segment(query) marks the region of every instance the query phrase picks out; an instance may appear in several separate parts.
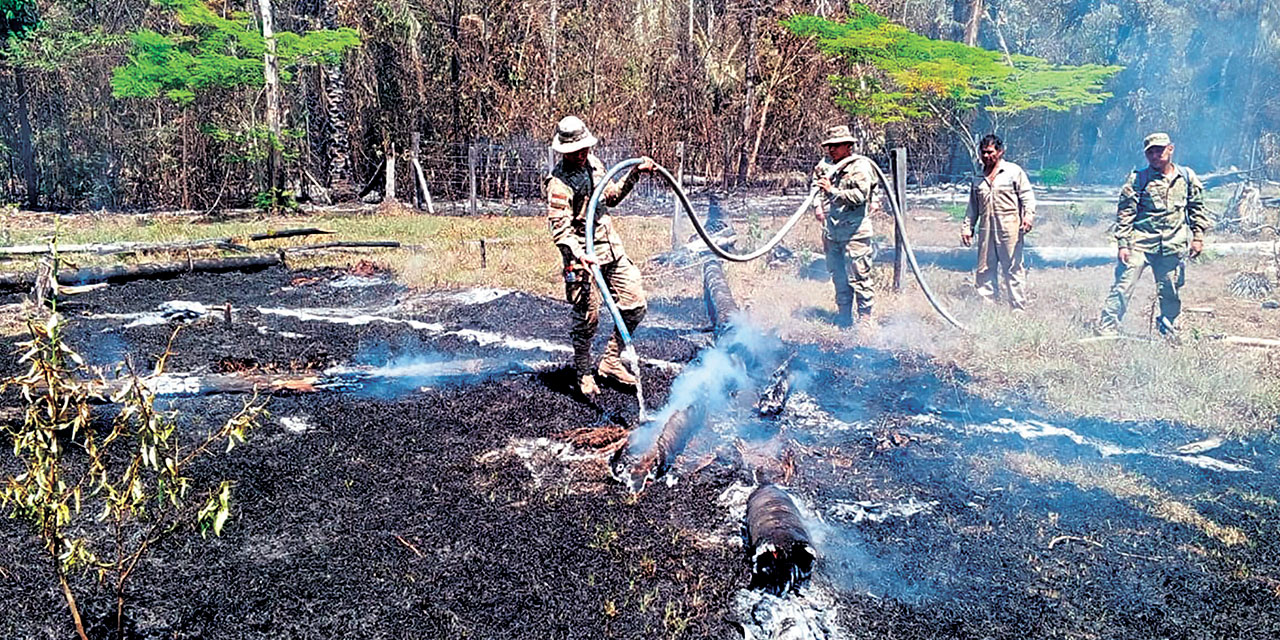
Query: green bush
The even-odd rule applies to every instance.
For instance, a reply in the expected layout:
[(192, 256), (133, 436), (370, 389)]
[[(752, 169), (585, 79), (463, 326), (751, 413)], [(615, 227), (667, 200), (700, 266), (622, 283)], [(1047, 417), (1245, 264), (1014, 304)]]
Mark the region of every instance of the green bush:
[(1040, 172), (1039, 177), (1039, 181), (1042, 185), (1049, 186), (1061, 186), (1075, 181), (1079, 171), (1079, 167), (1075, 160), (1065, 165), (1052, 166), (1043, 168)]

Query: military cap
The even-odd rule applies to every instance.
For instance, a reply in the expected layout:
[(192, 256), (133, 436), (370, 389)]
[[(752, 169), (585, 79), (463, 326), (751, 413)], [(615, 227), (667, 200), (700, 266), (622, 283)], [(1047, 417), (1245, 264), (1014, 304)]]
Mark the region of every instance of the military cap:
[(1143, 145), (1144, 151), (1154, 146), (1159, 146), (1163, 147), (1171, 144), (1171, 139), (1167, 133), (1159, 132), (1148, 134), (1144, 140), (1144, 144)]
[(551, 146), (552, 150), (558, 153), (565, 154), (594, 146), (598, 142), (581, 119), (575, 116), (567, 116), (559, 121)]

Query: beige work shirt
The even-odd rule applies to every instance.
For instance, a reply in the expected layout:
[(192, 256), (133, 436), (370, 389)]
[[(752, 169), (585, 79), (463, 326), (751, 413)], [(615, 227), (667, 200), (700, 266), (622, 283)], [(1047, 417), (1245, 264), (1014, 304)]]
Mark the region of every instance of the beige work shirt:
[(972, 234), (977, 229), (980, 217), (986, 216), (993, 224), (993, 229), (1003, 237), (1017, 234), (1024, 216), (1034, 216), (1036, 205), (1035, 197), (1027, 174), (1020, 166), (1012, 162), (1001, 160), (994, 176), (990, 179), (983, 175), (974, 180), (971, 190), (966, 215), (966, 227)]

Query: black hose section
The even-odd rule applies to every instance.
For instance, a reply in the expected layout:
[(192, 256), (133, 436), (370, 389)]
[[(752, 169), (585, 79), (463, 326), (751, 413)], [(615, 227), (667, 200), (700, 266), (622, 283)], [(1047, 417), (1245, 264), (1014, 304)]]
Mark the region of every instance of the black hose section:
[[(937, 312), (953, 326), (965, 333), (970, 333), (967, 327), (954, 318), (938, 301), (921, 274), (918, 263), (905, 232), (904, 216), (895, 198), (891, 196), (886, 198), (890, 204), (895, 222), (897, 237), (901, 239), (902, 247), (907, 257), (908, 263), (915, 278), (926, 298)], [(887, 178), (879, 166), (872, 162), (871, 163), (881, 184), (888, 194), (892, 189)]]
[[(810, 208), (818, 192), (816, 188), (811, 190), (805, 199), (774, 236), (754, 251), (744, 254), (731, 253), (718, 246), (695, 213), (686, 193), (672, 174), (662, 166), (655, 164), (654, 172), (662, 178), (673, 190), (690, 219), (697, 233), (713, 254), (723, 259), (734, 262), (748, 262), (768, 254), (792, 229)], [(597, 186), (588, 205), (586, 225), (587, 240), (586, 250), (589, 255), (594, 250), (594, 225), (599, 199), (605, 186), (619, 173), (641, 163), (641, 158), (632, 158), (618, 163), (611, 168)], [(851, 156), (836, 164), (829, 172), (833, 175), (855, 158)]]
[[(766, 255), (786, 236), (813, 204), (818, 192), (817, 188), (812, 188), (806, 198), (773, 237), (758, 249), (746, 254), (737, 254), (726, 251), (716, 244), (697, 216), (682, 187), (664, 167), (655, 164), (654, 170), (673, 190), (700, 237), (713, 254), (723, 259), (735, 262), (747, 262)], [(923, 278), (916, 258), (906, 235), (903, 213), (891, 195), (888, 199), (894, 219), (896, 232), (901, 241), (914, 277), (932, 306), (951, 325), (967, 333), (968, 329), (951, 315), (939, 302)], [(642, 163), (642, 158), (632, 158), (619, 162), (610, 168), (596, 186), (588, 205), (586, 220), (586, 253), (594, 256), (594, 238), (596, 213), (603, 190), (616, 175)], [(620, 323), (620, 315), (602, 277), (595, 269), (602, 296), (616, 321)], [(888, 179), (877, 164), (870, 162), (880, 183), (888, 194), (893, 192)], [(828, 172), (828, 176), (834, 175), (847, 165), (861, 156), (851, 155), (836, 163)], [(626, 343), (630, 345), (630, 337), (625, 330), (622, 334)]]

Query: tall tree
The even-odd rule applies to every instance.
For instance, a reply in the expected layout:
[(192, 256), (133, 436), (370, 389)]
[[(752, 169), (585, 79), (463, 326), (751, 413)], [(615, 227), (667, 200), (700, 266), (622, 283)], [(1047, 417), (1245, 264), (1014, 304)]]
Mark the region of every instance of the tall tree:
[[(35, 159), (30, 112), (30, 100), (24, 67), (20, 64), (11, 64), (14, 81), (14, 93), (12, 98), (19, 129), (16, 142), (26, 191), (26, 207), (33, 208), (39, 204), (39, 183)], [(34, 0), (0, 0), (0, 60), (11, 60), (10, 41), (23, 38), (39, 25), (38, 11)]]
[(1103, 90), (1108, 80), (1123, 68), (1116, 66), (1092, 65), (1056, 65), (1040, 58), (1023, 55), (1010, 56), (956, 42), (934, 40), (914, 33), (876, 13), (865, 5), (855, 4), (847, 21), (837, 22), (813, 16), (794, 16), (784, 22), (797, 35), (814, 37), (823, 52), (840, 57), (848, 63), (854, 75), (835, 76), (831, 81), (837, 90), (837, 103), (853, 114), (878, 124), (906, 121), (936, 121), (949, 130), (967, 148), (974, 166), (978, 157), (977, 141), (971, 129), (976, 108), (995, 114), (1010, 114), (1037, 110), (1062, 111), (1103, 102), (1113, 94)]

